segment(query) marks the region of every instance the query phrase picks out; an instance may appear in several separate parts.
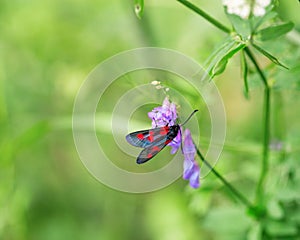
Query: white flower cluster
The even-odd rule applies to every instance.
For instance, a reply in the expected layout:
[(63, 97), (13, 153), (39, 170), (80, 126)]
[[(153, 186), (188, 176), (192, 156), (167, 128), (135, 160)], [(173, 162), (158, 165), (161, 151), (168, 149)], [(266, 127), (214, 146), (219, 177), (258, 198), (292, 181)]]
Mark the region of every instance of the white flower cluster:
[[(249, 17), (251, 11), (254, 16), (262, 16), (266, 13), (265, 9), (271, 2), (271, 0), (223, 0), (223, 5), (227, 7), (227, 12), (230, 14), (234, 14), (240, 16), (240, 17), (245, 19)], [(251, 9), (251, 5), (252, 7), (253, 5), (252, 10)], [(253, 3), (250, 2), (252, 1)]]

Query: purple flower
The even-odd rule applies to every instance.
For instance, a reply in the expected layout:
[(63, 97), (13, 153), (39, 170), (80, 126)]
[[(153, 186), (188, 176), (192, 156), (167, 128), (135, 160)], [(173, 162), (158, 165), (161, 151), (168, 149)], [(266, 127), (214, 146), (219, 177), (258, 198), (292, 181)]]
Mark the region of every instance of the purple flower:
[(184, 163), (183, 177), (185, 180), (189, 180), (190, 184), (190, 186), (194, 188), (198, 188), (200, 185), (199, 178), (200, 174), (200, 170), (199, 166), (195, 160), (196, 150), (196, 149), (192, 140), (191, 134), (189, 130), (187, 128), (184, 133), (184, 146), (183, 144)]
[(169, 146), (173, 147), (172, 148), (170, 152), (171, 154), (175, 154), (181, 145), (181, 135), (182, 127), (180, 127), (180, 130), (177, 135), (168, 145)]
[(177, 117), (176, 106), (174, 103), (170, 103), (168, 97), (166, 97), (163, 102), (163, 105), (159, 107), (154, 108), (151, 112), (148, 113), (148, 117), (152, 120), (152, 128), (161, 127), (168, 125), (170, 126), (175, 125)]

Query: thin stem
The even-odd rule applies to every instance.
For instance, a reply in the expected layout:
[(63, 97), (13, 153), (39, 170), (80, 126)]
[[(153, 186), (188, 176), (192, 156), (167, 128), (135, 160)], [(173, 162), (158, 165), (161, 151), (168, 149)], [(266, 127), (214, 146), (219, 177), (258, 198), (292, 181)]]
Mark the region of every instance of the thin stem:
[(245, 50), (245, 51), (248, 56), (254, 65), (263, 82), (265, 86), (265, 88), (269, 88), (267, 81), (267, 79), (262, 71), (259, 66), (255, 58), (254, 57), (254, 56), (248, 47), (247, 47), (243, 49)]
[(262, 202), (262, 197), (264, 193), (264, 186), (268, 171), (269, 148), (270, 136), (270, 104), (271, 90), (269, 86), (266, 78), (264, 74), (260, 68), (252, 53), (249, 49), (250, 48), (245, 48), (245, 51), (248, 56), (254, 65), (261, 78), (263, 82), (265, 87), (264, 94), (264, 107), (263, 112), (264, 114), (263, 119), (264, 117), (263, 130), (264, 137), (263, 144), (263, 155), (262, 162), (261, 171), (256, 191), (256, 201), (260, 203)]
[(216, 171), (210, 164), (210, 163), (206, 161), (206, 160), (197, 147), (196, 148), (197, 154), (205, 165), (215, 174), (232, 193), (246, 206), (250, 209), (254, 209), (255, 207), (250, 203), (246, 197), (245, 197), (235, 188), (224, 178), (223, 178), (221, 174)]
[(176, 0), (181, 3), (190, 9), (198, 14), (204, 18), (209, 22), (221, 30), (227, 33), (230, 33), (231, 31), (231, 30), (215, 19), (199, 8), (193, 4), (188, 1), (184, 0)]
[(269, 162), (268, 164), (269, 154), (269, 149), (270, 129), (270, 87), (266, 87), (264, 93), (264, 138), (263, 153), (262, 166), (260, 175), (257, 187), (256, 197), (257, 201), (261, 201), (261, 197), (264, 193), (264, 186), (269, 166), (268, 168)]
[(242, 75), (244, 82), (245, 90), (244, 88), (245, 97), (249, 99), (249, 90), (248, 81), (247, 76), (248, 78), (248, 67), (244, 51), (243, 49), (241, 52), (241, 61)]
[[(247, 55), (250, 59), (254, 65), (257, 71), (260, 76), (265, 87), (264, 96), (264, 119), (263, 132), (264, 136), (263, 149), (263, 153), (262, 166), (256, 192), (256, 200), (260, 202), (264, 192), (264, 185), (268, 170), (269, 147), (270, 137), (270, 88), (268, 84), (267, 79), (262, 71), (259, 66), (252, 53), (248, 47), (244, 48)], [(176, 0), (184, 5), (204, 18), (212, 24), (224, 32), (229, 33), (231, 32), (231, 30), (215, 19), (193, 4), (188, 1), (184, 0)], [(248, 206), (251, 206), (247, 199), (246, 199), (224, 179), (208, 164), (205, 160), (197, 148), (197, 152), (200, 157), (207, 166), (210, 167), (214, 174), (219, 177), (224, 184), (230, 188), (232, 192), (236, 194), (242, 202)]]

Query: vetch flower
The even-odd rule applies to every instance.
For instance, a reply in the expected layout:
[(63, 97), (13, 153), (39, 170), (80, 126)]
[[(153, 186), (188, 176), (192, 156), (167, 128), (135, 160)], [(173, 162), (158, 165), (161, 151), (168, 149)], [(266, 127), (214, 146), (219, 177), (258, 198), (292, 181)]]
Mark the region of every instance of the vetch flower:
[(190, 184), (190, 186), (194, 188), (198, 188), (200, 185), (199, 179), (200, 175), (200, 168), (197, 162), (195, 161), (196, 149), (193, 142), (189, 129), (186, 129), (184, 133), (184, 142), (183, 149), (184, 159), (184, 163), (183, 167), (184, 167), (183, 173), (183, 177), (185, 180), (189, 180)]
[(182, 127), (180, 127), (180, 130), (177, 135), (168, 145), (169, 146), (173, 147), (172, 148), (170, 153), (173, 154), (175, 154), (181, 145), (181, 135)]
[(227, 7), (227, 13), (237, 15), (244, 19), (248, 18), (251, 12), (255, 16), (263, 16), (266, 12), (265, 8), (271, 3), (271, 0), (223, 0), (223, 5)]
[(152, 120), (152, 128), (161, 127), (168, 125), (170, 126), (175, 125), (177, 117), (176, 106), (174, 103), (170, 103), (168, 97), (166, 97), (163, 102), (163, 105), (159, 107), (154, 108), (151, 112), (148, 113), (148, 117)]

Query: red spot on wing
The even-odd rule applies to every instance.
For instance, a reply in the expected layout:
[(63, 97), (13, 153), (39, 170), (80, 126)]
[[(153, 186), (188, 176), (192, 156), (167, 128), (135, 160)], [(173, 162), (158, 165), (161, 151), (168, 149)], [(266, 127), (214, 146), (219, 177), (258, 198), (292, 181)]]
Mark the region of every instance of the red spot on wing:
[(148, 153), (147, 156), (147, 158), (151, 158), (153, 155), (150, 153)]
[(144, 139), (144, 135), (141, 133), (140, 133), (136, 135), (138, 139), (143, 140)]
[(153, 131), (149, 131), (148, 141), (149, 140), (151, 142), (155, 141), (154, 140), (154, 136), (152, 135), (154, 135)]
[(156, 152), (158, 152), (162, 149), (157, 146), (153, 146), (152, 150)]
[(165, 143), (165, 144), (169, 144), (172, 140), (171, 139), (167, 139)]
[(160, 129), (160, 134), (162, 135), (166, 135), (169, 131), (169, 127), (167, 126), (163, 127)]

